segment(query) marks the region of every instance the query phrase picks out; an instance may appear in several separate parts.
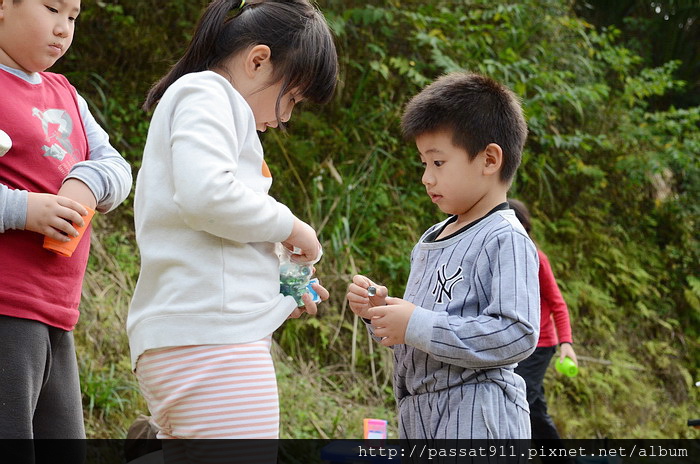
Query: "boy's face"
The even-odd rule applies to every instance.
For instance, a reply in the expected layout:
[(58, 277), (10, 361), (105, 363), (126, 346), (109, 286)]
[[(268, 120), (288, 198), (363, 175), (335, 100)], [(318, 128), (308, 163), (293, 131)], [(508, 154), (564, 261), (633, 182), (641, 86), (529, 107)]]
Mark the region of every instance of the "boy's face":
[(0, 63), (30, 73), (43, 71), (49, 68), (66, 53), (72, 42), (76, 19), (80, 11), (80, 0), (23, 0), (17, 4), (10, 0), (0, 0)]
[(465, 149), (452, 145), (452, 132), (447, 130), (441, 130), (422, 134), (416, 138), (416, 143), (424, 169), (422, 180), (428, 194), (434, 203), (446, 214), (455, 215), (466, 218), (474, 211), (476, 206), (490, 194), (492, 177), (483, 175), (484, 158), (481, 153), (471, 160)]

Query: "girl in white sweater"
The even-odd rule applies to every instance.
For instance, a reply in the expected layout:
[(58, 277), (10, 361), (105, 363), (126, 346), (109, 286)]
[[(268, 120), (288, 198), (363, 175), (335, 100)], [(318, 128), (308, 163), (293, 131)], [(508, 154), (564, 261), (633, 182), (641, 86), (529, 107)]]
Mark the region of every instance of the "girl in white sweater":
[[(152, 88), (143, 107), (155, 107), (136, 185), (135, 206), (136, 236), (141, 256), (141, 271), (130, 308), (127, 324), (132, 363), (161, 438), (279, 438), (279, 411), (276, 380), (270, 353), (271, 334), (289, 317), (298, 317), (303, 311), (314, 314), (317, 307), (306, 294), (300, 309), (292, 297), (280, 295), (278, 258), (274, 251), (276, 241), (301, 250), (303, 261), (315, 261), (321, 249), (314, 230), (268, 194), (272, 180), (257, 132), (288, 122), (295, 104), (305, 99), (326, 104), (334, 92), (338, 68), (336, 51), (329, 28), (320, 12), (305, 0), (265, 1), (214, 0), (202, 15), (186, 52), (176, 65)], [(322, 299), (328, 299), (328, 292), (318, 284), (314, 287)]]

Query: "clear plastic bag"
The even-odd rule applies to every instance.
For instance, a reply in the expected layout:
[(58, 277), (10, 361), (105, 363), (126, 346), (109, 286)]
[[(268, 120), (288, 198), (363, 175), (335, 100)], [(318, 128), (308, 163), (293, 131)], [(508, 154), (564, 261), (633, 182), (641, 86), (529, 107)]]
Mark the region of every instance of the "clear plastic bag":
[(320, 281), (313, 277), (314, 269), (314, 265), (320, 258), (322, 253), (320, 252), (318, 257), (313, 263), (301, 263), (293, 260), (294, 252), (277, 243), (277, 251), (280, 261), (280, 292), (286, 296), (292, 296), (295, 300), (298, 306), (305, 306), (302, 297), (305, 293), (310, 293), (314, 302), (317, 303), (321, 301), (320, 298), (311, 285)]

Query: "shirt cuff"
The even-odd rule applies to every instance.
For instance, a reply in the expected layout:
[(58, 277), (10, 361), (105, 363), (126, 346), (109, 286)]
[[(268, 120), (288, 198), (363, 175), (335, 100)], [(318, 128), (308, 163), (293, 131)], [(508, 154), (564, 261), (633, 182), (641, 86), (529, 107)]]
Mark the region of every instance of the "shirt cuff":
[(422, 307), (416, 306), (412, 314), (407, 327), (405, 337), (405, 343), (425, 352), (429, 352), (429, 348), (431, 344), (435, 313)]
[(0, 233), (12, 229), (23, 230), (26, 226), (26, 217), (28, 201), (28, 191), (22, 190), (16, 190), (6, 189), (3, 196), (5, 200), (3, 209), (0, 213)]

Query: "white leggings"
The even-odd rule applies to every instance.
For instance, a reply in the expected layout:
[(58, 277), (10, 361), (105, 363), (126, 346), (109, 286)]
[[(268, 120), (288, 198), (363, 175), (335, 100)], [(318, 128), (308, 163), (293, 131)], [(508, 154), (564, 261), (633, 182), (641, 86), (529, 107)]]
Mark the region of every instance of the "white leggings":
[(159, 429), (158, 438), (273, 439), (279, 438), (279, 401), (275, 373), (270, 351), (271, 335), (261, 340), (247, 344), (186, 346), (150, 350), (141, 355), (137, 362), (136, 373), (142, 393), (146, 400), (154, 422)]

